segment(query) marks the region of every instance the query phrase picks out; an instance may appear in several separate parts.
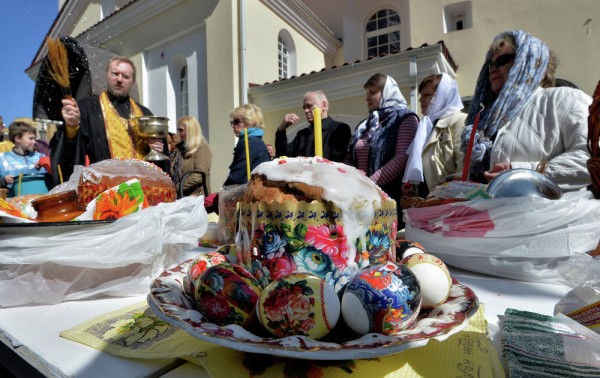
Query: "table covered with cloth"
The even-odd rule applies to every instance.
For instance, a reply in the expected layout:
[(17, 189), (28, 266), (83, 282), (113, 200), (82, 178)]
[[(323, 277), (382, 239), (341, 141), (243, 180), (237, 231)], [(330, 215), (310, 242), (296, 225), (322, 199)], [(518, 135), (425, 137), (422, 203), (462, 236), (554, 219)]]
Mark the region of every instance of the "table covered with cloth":
[[(102, 298), (90, 300), (69, 301), (54, 305), (40, 305), (9, 308), (0, 311), (0, 341), (18, 357), (37, 371), (50, 376), (95, 378), (100, 377), (163, 376), (167, 377), (222, 376), (272, 377), (277, 376), (369, 377), (452, 376), (521, 376), (509, 360), (501, 339), (506, 330), (503, 320), (509, 317), (508, 309), (533, 313), (551, 318), (555, 305), (570, 289), (564, 285), (527, 282), (499, 278), (451, 268), (452, 275), (461, 283), (473, 289), (479, 299), (482, 308), (470, 319), (469, 327), (440, 342), (432, 339), (427, 346), (409, 349), (397, 354), (365, 360), (320, 361), (298, 360), (246, 353), (206, 343), (160, 321), (147, 308), (145, 294), (127, 298)], [(182, 261), (190, 259), (205, 247), (186, 253)], [(545, 343), (544, 339), (528, 334), (529, 339)], [(14, 357), (9, 364), (14, 365)]]
[(284, 358), (243, 352), (221, 347), (200, 340), (163, 322), (153, 314), (144, 301), (90, 320), (76, 327), (61, 332), (61, 336), (118, 356), (130, 358), (148, 358), (153, 359), (180, 358), (203, 367), (211, 377), (280, 377), (284, 376), (307, 377), (317, 376), (330, 377), (369, 377), (378, 376), (418, 377), (461, 376), (479, 375), (489, 377), (503, 377), (504, 372), (494, 346), (486, 335), (487, 329), (483, 305), (471, 319), (467, 328), (443, 341), (430, 341), (426, 346), (409, 349), (397, 354), (377, 358), (333, 361), (316, 361)]

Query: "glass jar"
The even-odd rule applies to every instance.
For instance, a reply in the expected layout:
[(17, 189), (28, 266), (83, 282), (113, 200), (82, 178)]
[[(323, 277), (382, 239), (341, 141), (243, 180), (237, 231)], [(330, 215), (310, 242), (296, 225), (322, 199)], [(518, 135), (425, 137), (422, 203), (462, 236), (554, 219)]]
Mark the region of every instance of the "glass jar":
[(75, 190), (68, 191), (44, 196), (32, 201), (32, 206), (37, 212), (37, 220), (43, 222), (63, 222), (71, 220), (85, 212), (86, 208), (78, 202), (77, 194)]

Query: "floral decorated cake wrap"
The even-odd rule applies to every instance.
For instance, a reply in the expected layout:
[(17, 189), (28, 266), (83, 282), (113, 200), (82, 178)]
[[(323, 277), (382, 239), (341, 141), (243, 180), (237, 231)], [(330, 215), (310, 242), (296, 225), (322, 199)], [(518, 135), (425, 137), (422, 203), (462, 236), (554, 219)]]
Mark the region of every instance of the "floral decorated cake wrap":
[(326, 280), (338, 292), (358, 270), (376, 262), (395, 261), (395, 237), (397, 230), (397, 217), (396, 204), (392, 199), (376, 207), (371, 224), (347, 225), (343, 223), (341, 210), (331, 204), (314, 201), (310, 203), (302, 202), (292, 204), (280, 203), (262, 203), (240, 204), (240, 214), (237, 246), (239, 260), (264, 284), (296, 272), (313, 274)]

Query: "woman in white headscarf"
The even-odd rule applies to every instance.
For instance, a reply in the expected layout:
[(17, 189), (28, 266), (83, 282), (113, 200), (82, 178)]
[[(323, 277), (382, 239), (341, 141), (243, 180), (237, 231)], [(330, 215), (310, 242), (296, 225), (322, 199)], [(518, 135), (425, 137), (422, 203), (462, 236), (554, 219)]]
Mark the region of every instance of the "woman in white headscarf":
[[(371, 76), (363, 86), (366, 91), (366, 99), (369, 117), (358, 125), (354, 133), (349, 146), (349, 153), (346, 159), (347, 163), (362, 171), (400, 205), (400, 201), (402, 194), (402, 179), (408, 158), (406, 152), (414, 137), (419, 120), (417, 115), (409, 109), (396, 81), (391, 76), (380, 73)], [(399, 229), (403, 228), (402, 216), (398, 216)]]
[[(464, 154), (460, 149), (461, 145), (461, 136), (467, 114), (462, 112), (463, 105), (456, 82), (448, 74), (429, 75), (420, 82), (418, 89), (420, 96), (419, 100), (423, 116), (410, 151), (409, 163), (403, 181), (412, 183), (425, 182), (427, 187), (426, 192), (431, 191), (438, 183), (446, 181), (447, 177), (462, 173)], [(419, 193), (424, 196), (428, 193)], [(414, 147), (415, 152), (411, 153)]]

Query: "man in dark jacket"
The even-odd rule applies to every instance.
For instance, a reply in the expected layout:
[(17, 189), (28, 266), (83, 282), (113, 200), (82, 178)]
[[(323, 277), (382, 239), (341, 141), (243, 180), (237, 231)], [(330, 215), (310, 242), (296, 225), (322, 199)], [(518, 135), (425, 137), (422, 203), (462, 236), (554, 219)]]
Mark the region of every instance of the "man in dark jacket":
[(323, 157), (332, 161), (340, 162), (344, 162), (349, 141), (351, 137), (351, 129), (347, 124), (335, 121), (328, 114), (328, 101), (326, 95), (321, 91), (315, 91), (306, 93), (303, 100), (303, 109), (309, 126), (299, 130), (292, 142), (288, 144), (286, 129), (298, 122), (299, 116), (293, 113), (285, 115), (276, 133), (275, 147), (277, 156), (286, 156), (290, 157), (305, 156), (315, 156), (313, 106), (317, 106), (320, 108), (322, 117), (322, 133)]

